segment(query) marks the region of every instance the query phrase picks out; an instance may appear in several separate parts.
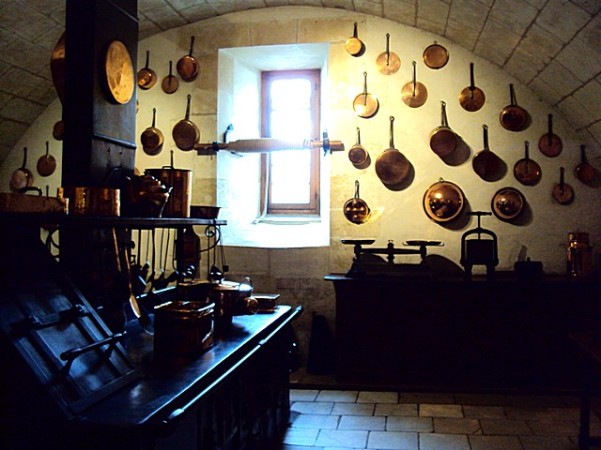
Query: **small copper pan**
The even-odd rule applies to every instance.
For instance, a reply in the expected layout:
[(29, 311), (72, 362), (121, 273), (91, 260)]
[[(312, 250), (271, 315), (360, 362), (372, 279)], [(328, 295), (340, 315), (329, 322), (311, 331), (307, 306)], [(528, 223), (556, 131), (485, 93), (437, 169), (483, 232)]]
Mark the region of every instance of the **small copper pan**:
[(562, 151), (563, 145), (562, 141), (560, 137), (553, 133), (553, 115), (548, 113), (548, 132), (541, 136), (538, 143), (540, 151), (546, 156), (551, 157), (555, 157), (559, 155)]
[(396, 53), (390, 51), (390, 35), (388, 32), (386, 35), (386, 50), (377, 57), (376, 62), (378, 69), (382, 74), (389, 75), (396, 73), (399, 69), (401, 65), (401, 61), (399, 57)]
[(449, 53), (447, 49), (443, 46), (434, 41), (434, 43), (430, 45), (424, 50), (423, 55), (423, 60), (426, 66), (432, 69), (438, 70), (444, 67), (448, 63), (449, 59)]
[(194, 36), (191, 36), (190, 47), (188, 55), (186, 55), (180, 58), (177, 63), (177, 71), (183, 81), (190, 82), (196, 79), (200, 71), (200, 65), (197, 59), (192, 56), (195, 38)]
[(552, 190), (552, 195), (555, 201), (560, 204), (565, 205), (570, 204), (573, 200), (575, 195), (573, 189), (571, 185), (565, 182), (565, 168), (560, 166), (560, 179), (559, 183), (555, 184)]
[(368, 92), (367, 87), (367, 72), (364, 72), (364, 88), (363, 93), (357, 95), (353, 102), (353, 108), (356, 113), (359, 117), (365, 118), (369, 118), (374, 116), (378, 112), (379, 106), (379, 102), (376, 96)]
[(163, 80), (161, 85), (164, 92), (168, 94), (172, 94), (176, 92), (179, 86), (179, 82), (176, 76), (172, 72), (172, 61), (169, 61), (169, 74)]
[(481, 109), (485, 102), (485, 95), (483, 91), (475, 85), (474, 76), (474, 63), (470, 63), (470, 85), (462, 90), (459, 96), (459, 102), (463, 109), (469, 112), (475, 112)]
[(522, 184), (528, 186), (533, 186), (539, 183), (542, 176), (542, 170), (540, 166), (537, 162), (530, 159), (529, 154), (529, 142), (525, 141), (525, 157), (516, 162), (514, 166), (514, 177)]
[(345, 43), (345, 49), (348, 54), (354, 57), (358, 57), (363, 55), (366, 49), (365, 44), (358, 38), (357, 23), (355, 21), (354, 26), (353, 36), (347, 39)]
[(422, 82), (417, 82), (416, 77), (416, 61), (412, 61), (413, 69), (413, 80), (405, 84), (402, 89), (402, 99), (404, 103), (410, 107), (414, 108), (421, 107), (427, 100), (428, 96), (428, 92), (426, 87)]

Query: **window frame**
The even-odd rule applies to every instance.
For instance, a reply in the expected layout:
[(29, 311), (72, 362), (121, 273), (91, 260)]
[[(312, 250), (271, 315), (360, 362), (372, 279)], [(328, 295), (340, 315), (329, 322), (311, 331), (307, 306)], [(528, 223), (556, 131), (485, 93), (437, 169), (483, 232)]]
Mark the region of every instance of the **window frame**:
[[(262, 153), (260, 165), (260, 210), (264, 216), (283, 215), (293, 215), (298, 216), (303, 215), (320, 216), (320, 155), (319, 148), (313, 148), (305, 150), (311, 152), (310, 183), (310, 198), (308, 203), (273, 203), (269, 200), (271, 196), (271, 185), (267, 182), (270, 178), (270, 163), (271, 153)], [(270, 70), (261, 72), (261, 136), (266, 137), (271, 137), (269, 100), (269, 84), (275, 80), (289, 78), (297, 78), (301, 77), (309, 80), (312, 85), (311, 112), (313, 120), (313, 126), (311, 139), (318, 140), (320, 132), (321, 86), (321, 69), (303, 69), (299, 70)]]

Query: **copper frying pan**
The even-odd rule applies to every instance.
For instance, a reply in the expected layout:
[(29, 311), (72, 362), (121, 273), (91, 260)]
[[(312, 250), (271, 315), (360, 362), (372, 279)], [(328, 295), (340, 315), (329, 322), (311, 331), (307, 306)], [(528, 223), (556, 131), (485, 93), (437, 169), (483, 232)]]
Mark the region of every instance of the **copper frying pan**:
[(380, 179), (383, 184), (390, 186), (395, 186), (405, 181), (409, 176), (411, 167), (410, 163), (404, 155), (399, 150), (394, 147), (394, 133), (393, 124), (395, 119), (394, 116), (390, 116), (390, 144), (389, 148), (385, 150), (377, 157), (375, 165), (376, 174)]
[(146, 52), (146, 62), (144, 67), (138, 71), (137, 76), (137, 83), (140, 88), (144, 90), (148, 90), (155, 86), (158, 77), (154, 71), (149, 66), (149, 49)]
[(458, 145), (457, 135), (450, 128), (447, 121), (446, 110), (446, 102), (441, 101), (441, 125), (432, 131), (430, 135), (430, 147), (438, 156), (443, 157), (447, 156), (454, 152)]
[(376, 62), (378, 69), (382, 74), (389, 75), (396, 73), (399, 70), (401, 63), (400, 59), (396, 53), (390, 51), (390, 35), (388, 32), (386, 35), (386, 50), (377, 57)]
[(484, 124), (483, 127), (483, 141), (484, 145), (482, 150), (475, 155), (472, 160), (472, 165), (475, 172), (485, 181), (496, 181), (499, 177), (502, 168), (500, 158), (490, 150), (488, 138), (488, 126)]
[(343, 210), (345, 217), (351, 222), (356, 224), (360, 224), (364, 223), (368, 220), (370, 213), (370, 209), (366, 201), (360, 198), (359, 191), (360, 186), (358, 179), (355, 182), (355, 192), (354, 197), (346, 201), (344, 205)]
[(161, 85), (164, 92), (168, 94), (172, 94), (176, 92), (179, 86), (179, 82), (176, 76), (172, 72), (172, 61), (169, 61), (169, 74), (163, 80)]
[(470, 85), (462, 90), (459, 96), (459, 100), (460, 104), (464, 110), (471, 112), (475, 112), (481, 109), (485, 102), (485, 95), (483, 91), (479, 88), (475, 86), (474, 77), (474, 65), (473, 61), (470, 65)]
[(24, 155), (23, 163), (21, 167), (17, 169), (12, 173), (10, 181), (10, 186), (13, 191), (19, 191), (24, 188), (29, 187), (33, 185), (34, 178), (32, 172), (26, 167), (27, 163), (27, 147), (24, 147), (23, 151)]
[(55, 171), (57, 165), (56, 160), (53, 156), (49, 154), (49, 143), (50, 142), (46, 141), (46, 153), (38, 159), (36, 167), (39, 174), (44, 177), (49, 176)]
[(579, 165), (575, 168), (574, 173), (577, 178), (583, 183), (587, 185), (592, 185), (597, 176), (597, 172), (595, 168), (588, 162), (586, 155), (585, 145), (580, 145), (581, 157), (581, 161)]
[(564, 167), (560, 167), (560, 179), (559, 183), (555, 184), (552, 190), (552, 195), (556, 202), (560, 204), (565, 205), (570, 204), (573, 200), (575, 195), (572, 186), (565, 182), (565, 171)]
[(177, 122), (172, 131), (172, 136), (178, 148), (185, 151), (192, 150), (200, 137), (200, 133), (197, 127), (190, 119), (190, 113), (191, 95), (188, 93), (187, 100), (187, 105), (185, 118)]
[(426, 66), (430, 68), (435, 70), (443, 68), (447, 64), (449, 60), (449, 53), (447, 49), (443, 46), (434, 41), (434, 43), (430, 45), (424, 50), (423, 55), (423, 60)]
[(413, 79), (409, 82), (404, 85), (402, 89), (402, 99), (404, 103), (410, 107), (415, 108), (422, 106), (426, 101), (428, 97), (428, 92), (426, 86), (422, 83), (416, 81), (416, 61), (412, 61), (413, 69)]
[(510, 131), (518, 132), (527, 128), (529, 123), (529, 114), (525, 109), (517, 105), (513, 83), (509, 85), (510, 91), (510, 105), (507, 105), (501, 112), (499, 118), (502, 127)]
[(357, 23), (355, 21), (354, 26), (353, 36), (347, 39), (345, 43), (345, 49), (348, 54), (354, 57), (358, 57), (363, 55), (366, 49), (365, 44), (358, 38)]
[(160, 129), (156, 128), (156, 108), (153, 108), (153, 112), (152, 125), (144, 130), (141, 135), (141, 142), (143, 147), (143, 151), (150, 156), (155, 156), (159, 154), (162, 150), (163, 145), (164, 141), (164, 136)]
[(514, 166), (514, 177), (522, 184), (528, 186), (533, 186), (539, 183), (542, 176), (542, 170), (539, 164), (529, 158), (529, 143), (526, 139), (525, 144), (525, 154), (524, 158), (517, 161)]
[(555, 157), (559, 155), (562, 151), (563, 145), (562, 141), (560, 137), (553, 133), (553, 115), (548, 113), (548, 132), (541, 136), (538, 143), (539, 149), (543, 154), (549, 157)]
[(190, 82), (197, 78), (200, 71), (200, 65), (197, 59), (192, 56), (194, 44), (195, 37), (191, 35), (191, 40), (190, 45), (189, 54), (182, 57), (178, 60), (176, 68), (178, 73), (184, 82)]
[(357, 95), (353, 102), (353, 108), (356, 113), (359, 117), (365, 118), (369, 118), (374, 116), (377, 112), (379, 108), (379, 102), (377, 98), (372, 93), (368, 93), (367, 86), (367, 72), (364, 72), (364, 88), (363, 93)]
[(368, 152), (361, 144), (361, 140), (360, 129), (358, 126), (356, 130), (357, 132), (357, 140), (356, 144), (349, 149), (348, 156), (349, 159), (354, 166), (360, 166), (366, 162), (369, 156)]

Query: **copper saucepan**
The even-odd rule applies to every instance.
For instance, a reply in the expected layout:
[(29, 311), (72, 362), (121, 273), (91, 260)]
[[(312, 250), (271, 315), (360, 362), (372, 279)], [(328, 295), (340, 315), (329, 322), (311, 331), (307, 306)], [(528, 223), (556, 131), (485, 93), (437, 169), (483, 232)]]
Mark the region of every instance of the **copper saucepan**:
[(537, 162), (529, 158), (529, 142), (525, 140), (525, 154), (524, 158), (517, 161), (514, 166), (514, 177), (522, 184), (528, 186), (533, 186), (539, 183), (542, 176), (542, 170), (540, 166)]
[(377, 57), (376, 62), (378, 69), (382, 74), (389, 75), (396, 73), (399, 69), (401, 64), (401, 60), (396, 53), (390, 51), (390, 35), (388, 32), (386, 35), (386, 50)]
[(481, 109), (485, 102), (485, 95), (483, 91), (475, 85), (474, 76), (474, 65), (473, 61), (470, 65), (470, 85), (462, 90), (459, 96), (459, 102), (463, 109), (469, 112), (475, 112)]
[(191, 95), (188, 93), (187, 100), (187, 105), (185, 118), (176, 123), (172, 131), (172, 136), (178, 148), (185, 151), (192, 150), (200, 137), (200, 133), (197, 127), (190, 119), (190, 113)]
[(560, 179), (559, 183), (555, 184), (552, 190), (552, 195), (556, 202), (560, 204), (565, 205), (570, 204), (573, 200), (575, 195), (573, 189), (571, 185), (565, 182), (565, 168), (560, 166)]
[(200, 71), (200, 65), (197, 59), (192, 56), (195, 38), (193, 35), (191, 38), (189, 53), (178, 60), (176, 68), (178, 73), (184, 82), (190, 82), (196, 79)]
[(482, 150), (475, 155), (472, 160), (472, 165), (475, 172), (485, 181), (496, 181), (499, 177), (501, 170), (501, 160), (495, 153), (490, 150), (488, 138), (488, 126), (483, 124), (483, 141), (484, 145)]
[(137, 81), (138, 87), (144, 90), (148, 90), (155, 86), (158, 77), (154, 71), (149, 66), (149, 49), (146, 52), (146, 62), (144, 67), (138, 71), (137, 76)]
[(595, 168), (588, 162), (586, 155), (585, 145), (580, 145), (581, 157), (581, 161), (579, 165), (575, 168), (574, 173), (576, 177), (583, 183), (587, 185), (592, 185), (597, 176), (597, 172)]
[(354, 57), (358, 57), (363, 55), (366, 49), (365, 44), (358, 38), (357, 23), (355, 21), (354, 26), (353, 36), (347, 39), (345, 43), (345, 49), (348, 54)]
[(143, 151), (150, 156), (155, 156), (159, 154), (162, 150), (163, 145), (164, 141), (164, 136), (160, 129), (156, 128), (156, 108), (153, 108), (153, 112), (152, 125), (144, 130), (141, 135), (141, 142), (143, 147)]
[(172, 61), (169, 61), (169, 73), (163, 80), (161, 86), (163, 91), (167, 94), (173, 94), (178, 90), (179, 86), (179, 82), (176, 76), (172, 72)]
[(375, 165), (376, 173), (384, 185), (393, 186), (398, 185), (406, 180), (410, 174), (411, 164), (403, 154), (399, 150), (394, 147), (394, 132), (393, 125), (395, 120), (394, 116), (390, 116), (390, 144), (389, 148), (385, 150), (377, 157)]
[(361, 224), (365, 223), (368, 219), (370, 214), (370, 209), (366, 201), (360, 198), (359, 191), (360, 186), (358, 179), (355, 182), (355, 192), (354, 197), (346, 201), (343, 208), (343, 211), (346, 218), (353, 223), (357, 224)]
[(507, 105), (501, 112), (499, 118), (502, 127), (510, 131), (518, 132), (527, 128), (529, 124), (529, 114), (525, 109), (517, 105), (513, 83), (509, 85), (510, 91), (510, 105)]
[(369, 156), (368, 151), (362, 146), (361, 141), (360, 129), (358, 126), (356, 130), (357, 132), (357, 140), (356, 144), (349, 149), (348, 156), (349, 159), (354, 166), (360, 166), (366, 162)]
[(357, 95), (353, 102), (353, 109), (359, 117), (365, 118), (369, 118), (374, 116), (378, 112), (379, 106), (379, 102), (376, 96), (368, 92), (367, 87), (367, 72), (364, 72), (364, 88), (363, 93)]
[(562, 151), (563, 145), (561, 138), (557, 135), (553, 133), (553, 115), (548, 113), (548, 132), (541, 136), (538, 143), (540, 152), (549, 157), (555, 157), (559, 155)]
[(10, 182), (10, 186), (13, 191), (19, 191), (24, 188), (29, 187), (33, 185), (34, 178), (32, 173), (27, 167), (27, 154), (28, 150), (27, 147), (24, 147), (23, 152), (24, 156), (22, 166), (14, 171), (11, 176)]
[(441, 125), (435, 129), (430, 134), (430, 147), (438, 156), (443, 157), (450, 155), (457, 148), (458, 142), (457, 136), (451, 129), (448, 124), (446, 112), (446, 102), (441, 101)]
[(422, 106), (427, 100), (428, 96), (428, 92), (426, 87), (422, 82), (417, 82), (416, 77), (416, 61), (413, 61), (413, 79), (409, 82), (404, 85), (402, 89), (402, 99), (404, 103), (410, 107), (415, 108)]
[(39, 174), (44, 177), (49, 176), (55, 171), (57, 165), (56, 160), (53, 156), (49, 154), (49, 143), (50, 142), (46, 141), (46, 153), (38, 159), (36, 167)]

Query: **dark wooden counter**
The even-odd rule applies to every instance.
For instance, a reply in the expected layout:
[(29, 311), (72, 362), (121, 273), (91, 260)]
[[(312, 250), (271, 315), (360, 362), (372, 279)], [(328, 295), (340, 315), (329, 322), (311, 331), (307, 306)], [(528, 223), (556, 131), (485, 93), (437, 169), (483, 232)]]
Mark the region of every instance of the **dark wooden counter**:
[(479, 278), (467, 284), (461, 279), (433, 280), (412, 280), (394, 277), (379, 277), (351, 278), (333, 273), (324, 278), (334, 284), (336, 295), (336, 377), (339, 382), (349, 384), (438, 389), (518, 389), (532, 391), (575, 390), (578, 386), (578, 354), (568, 339), (570, 333), (601, 328), (601, 283), (597, 281), (570, 281), (563, 277), (546, 277), (539, 281), (519, 282), (510, 277), (502, 277), (490, 282)]

